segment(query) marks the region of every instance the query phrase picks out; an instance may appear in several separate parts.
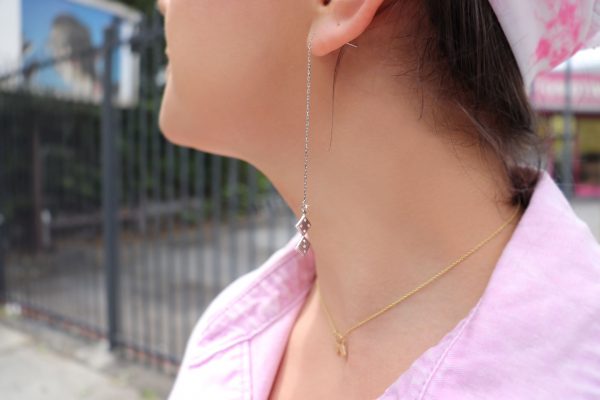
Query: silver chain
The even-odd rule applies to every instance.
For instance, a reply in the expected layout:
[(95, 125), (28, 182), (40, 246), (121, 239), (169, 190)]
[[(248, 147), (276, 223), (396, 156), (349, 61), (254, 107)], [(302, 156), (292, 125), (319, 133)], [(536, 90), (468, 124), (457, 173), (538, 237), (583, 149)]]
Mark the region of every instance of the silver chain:
[(312, 34), (309, 38), (308, 45), (307, 57), (308, 61), (307, 68), (307, 85), (306, 108), (305, 131), (304, 163), (304, 181), (303, 200), (301, 210), (303, 214), (307, 213), (308, 206), (307, 201), (307, 190), (308, 168), (308, 145), (310, 105), (311, 74), (311, 56)]

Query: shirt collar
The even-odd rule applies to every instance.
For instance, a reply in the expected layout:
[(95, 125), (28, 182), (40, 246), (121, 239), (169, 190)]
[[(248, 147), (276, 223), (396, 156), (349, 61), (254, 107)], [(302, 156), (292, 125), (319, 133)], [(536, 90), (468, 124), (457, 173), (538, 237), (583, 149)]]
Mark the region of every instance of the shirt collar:
[(201, 354), (193, 358), (197, 361), (209, 356), (215, 352), (250, 338), (265, 328), (296, 305), (298, 298), (306, 295), (312, 286), (315, 276), (314, 252), (311, 247), (304, 256), (296, 251), (295, 247), (302, 237), (299, 232), (291, 237), (286, 244), (274, 253), (257, 269), (248, 273), (253, 275), (249, 285), (243, 289), (209, 321), (197, 344), (197, 348)]

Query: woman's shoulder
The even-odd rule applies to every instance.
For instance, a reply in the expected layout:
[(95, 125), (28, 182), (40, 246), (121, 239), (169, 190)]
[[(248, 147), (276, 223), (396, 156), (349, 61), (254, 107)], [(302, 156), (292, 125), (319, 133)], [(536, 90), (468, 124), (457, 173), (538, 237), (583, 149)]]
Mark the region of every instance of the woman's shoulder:
[[(188, 339), (182, 361), (174, 384), (169, 399), (206, 398), (225, 398), (224, 394), (227, 390), (238, 391), (238, 385), (249, 385), (249, 374), (246, 362), (250, 362), (246, 343), (294, 309), (310, 287), (314, 277), (313, 252), (309, 251), (303, 258), (294, 248), (300, 236), (296, 234), (257, 268), (240, 276), (222, 290), (213, 300), (196, 323)], [(210, 362), (210, 368), (203, 368)]]
[[(579, 218), (554, 181), (545, 171), (534, 192), (532, 199), (496, 265), (476, 313), (432, 369), (423, 378), (422, 392), (434, 398), (504, 398), (585, 399), (600, 398), (600, 245), (587, 225)], [(464, 390), (465, 384), (470, 388), (467, 394)]]
[(275, 318), (300, 296), (304, 294), (314, 275), (311, 251), (303, 258), (294, 248), (300, 234), (295, 234), (287, 243), (272, 254), (265, 262), (255, 269), (240, 276), (225, 287), (211, 302), (196, 323), (188, 340), (184, 358), (201, 358), (201, 353), (209, 353), (216, 348), (221, 348), (250, 336), (261, 326)]

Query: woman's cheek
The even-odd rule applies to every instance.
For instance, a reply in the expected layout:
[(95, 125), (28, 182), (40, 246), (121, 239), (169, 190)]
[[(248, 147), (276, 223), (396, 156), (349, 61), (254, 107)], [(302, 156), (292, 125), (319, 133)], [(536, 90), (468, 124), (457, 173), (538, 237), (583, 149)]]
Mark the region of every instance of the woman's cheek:
[[(164, 132), (178, 142), (192, 144), (214, 152), (239, 151), (239, 146), (246, 148), (251, 144), (244, 142), (265, 132), (265, 121), (271, 120), (286, 103), (282, 98), (282, 92), (290, 92), (281, 84), (288, 81), (290, 39), (284, 35), (294, 33), (275, 24), (265, 24), (264, 20), (280, 21), (281, 25), (290, 18), (281, 18), (282, 10), (274, 7), (272, 2), (246, 2), (230, 0), (222, 2), (171, 0), (165, 26), (170, 63), (170, 75), (168, 79), (168, 94), (165, 98), (165, 110), (161, 123), (165, 128), (172, 127), (172, 132)], [(302, 45), (298, 45), (298, 59), (304, 61)], [(298, 75), (298, 81), (303, 83), (304, 73), (303, 69)], [(296, 34), (297, 42), (303, 43), (302, 34)], [(261, 8), (259, 4), (270, 5)]]

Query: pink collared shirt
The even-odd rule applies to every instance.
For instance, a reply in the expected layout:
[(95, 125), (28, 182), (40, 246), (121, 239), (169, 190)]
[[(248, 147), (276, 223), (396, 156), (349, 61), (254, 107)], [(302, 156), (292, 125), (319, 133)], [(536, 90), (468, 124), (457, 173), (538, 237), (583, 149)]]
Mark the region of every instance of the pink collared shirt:
[[(427, 349), (377, 399), (444, 400), (559, 400), (600, 399), (600, 246), (585, 223), (576, 216), (567, 200), (546, 171), (543, 171), (530, 202), (500, 257), (481, 298), (464, 318), (436, 344)], [(266, 399), (269, 394), (295, 320), (314, 281), (314, 253), (310, 250), (304, 258), (293, 248), (301, 236), (297, 234), (261, 266), (235, 280), (215, 298), (198, 321), (188, 341), (180, 369), (168, 400), (199, 399)]]

